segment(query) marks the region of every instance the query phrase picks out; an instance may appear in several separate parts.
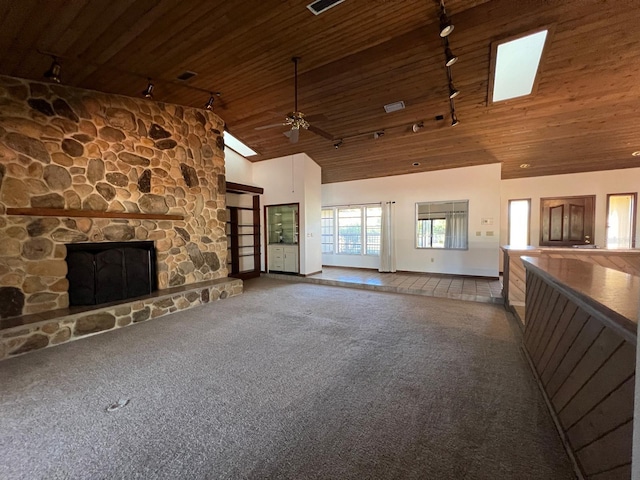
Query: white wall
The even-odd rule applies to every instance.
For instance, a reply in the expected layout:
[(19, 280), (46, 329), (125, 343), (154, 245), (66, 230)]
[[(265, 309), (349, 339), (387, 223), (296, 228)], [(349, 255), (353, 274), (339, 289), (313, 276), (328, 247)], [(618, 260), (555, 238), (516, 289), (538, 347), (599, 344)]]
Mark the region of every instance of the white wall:
[[(253, 180), (256, 185), (264, 188), (262, 199), (262, 206), (295, 203), (300, 203), (299, 237), (300, 247), (300, 274), (306, 274), (314, 273), (321, 270), (320, 258), (317, 252), (321, 252), (320, 237), (320, 209), (318, 200), (321, 181), (320, 168), (307, 154), (297, 154), (289, 156), (253, 163)], [(262, 268), (265, 269), (265, 255), (266, 245), (262, 247)]]
[[(501, 181), (501, 203), (502, 221), (500, 227), (500, 241), (503, 246), (508, 243), (508, 200), (531, 198), (531, 231), (530, 240), (532, 245), (538, 246), (540, 234), (540, 198), (562, 196), (596, 195), (595, 216), (595, 244), (601, 247), (605, 247), (606, 230), (606, 194), (638, 192), (640, 185), (640, 168), (626, 169), (526, 178), (505, 180)], [(640, 239), (638, 230), (635, 238)], [(640, 229), (640, 222), (635, 225)]]
[[(500, 199), (500, 186), (501, 164), (486, 165), (363, 180), (322, 185), (322, 204), (327, 206), (396, 201), (396, 232), (397, 270), (487, 276), (498, 276), (499, 259)], [(469, 200), (469, 250), (415, 249), (415, 204), (420, 201)], [(324, 265), (347, 266), (370, 268), (379, 268), (379, 257), (324, 254), (322, 258)], [(481, 219), (491, 219), (493, 225), (481, 225)]]
[(229, 148), (225, 148), (225, 171), (226, 181), (247, 185), (257, 186), (253, 182), (253, 163)]
[(305, 155), (305, 197), (304, 214), (305, 236), (303, 243), (305, 247), (305, 274), (310, 274), (322, 271), (321, 234), (321, 208), (322, 204), (321, 185), (321, 167), (317, 164), (309, 157)]

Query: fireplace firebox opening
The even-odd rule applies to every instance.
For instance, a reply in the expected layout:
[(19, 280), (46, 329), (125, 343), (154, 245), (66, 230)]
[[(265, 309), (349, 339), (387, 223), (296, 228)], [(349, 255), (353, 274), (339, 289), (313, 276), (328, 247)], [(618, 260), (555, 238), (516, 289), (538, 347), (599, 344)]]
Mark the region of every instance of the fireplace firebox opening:
[(67, 244), (67, 258), (69, 289), (69, 306), (98, 305), (147, 295), (157, 290), (156, 259), (154, 241), (136, 241), (131, 242), (82, 243)]

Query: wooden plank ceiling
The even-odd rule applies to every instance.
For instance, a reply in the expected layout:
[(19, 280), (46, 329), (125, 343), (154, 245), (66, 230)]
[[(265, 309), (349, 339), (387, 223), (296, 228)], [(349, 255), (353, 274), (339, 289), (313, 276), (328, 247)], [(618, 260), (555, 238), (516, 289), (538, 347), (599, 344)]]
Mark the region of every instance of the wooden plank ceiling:
[[(640, 81), (640, 2), (616, 0), (515, 1), (511, 0), (448, 0), (446, 6), (456, 28), (448, 39), (459, 60), (453, 67), (454, 82), (461, 93), (455, 100), (460, 124), (451, 128), (444, 56), (437, 23), (438, 3), (433, 0), (372, 1), (348, 0), (316, 17), (305, 8), (309, 0), (71, 0), (0, 0), (0, 74), (41, 80), (52, 59), (40, 52), (58, 55), (64, 84), (139, 97), (148, 76), (155, 82), (155, 100), (200, 107), (208, 100), (208, 91), (222, 91), (215, 110), (226, 121), (228, 130), (260, 153), (252, 162), (306, 151), (322, 168), (324, 183), (501, 162), (503, 179), (640, 166), (640, 158), (631, 155), (640, 149)], [(487, 103), (492, 42), (543, 26), (553, 26), (554, 32), (544, 58), (536, 96), (494, 105)], [(330, 139), (302, 130), (299, 143), (292, 145), (284, 134), (288, 127), (256, 128), (280, 122), (294, 107), (293, 56), (299, 56), (299, 109), (314, 120), (313, 125), (330, 134)], [(403, 111), (386, 114), (383, 105), (401, 100), (407, 105)], [(198, 75), (183, 83), (176, 77), (189, 69)], [(411, 125), (423, 121), (424, 128), (413, 134)], [(385, 130), (385, 135), (375, 140), (372, 132)], [(338, 150), (333, 147), (340, 138), (344, 142)]]

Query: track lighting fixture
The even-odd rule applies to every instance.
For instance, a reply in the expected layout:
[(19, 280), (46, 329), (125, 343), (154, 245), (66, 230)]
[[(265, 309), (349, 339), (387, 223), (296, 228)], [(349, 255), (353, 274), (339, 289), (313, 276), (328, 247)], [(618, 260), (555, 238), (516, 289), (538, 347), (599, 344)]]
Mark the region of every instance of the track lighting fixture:
[(385, 132), (383, 131), (376, 131), (378, 132), (374, 132), (373, 137), (374, 139), (378, 139), (383, 136), (384, 136)]
[(53, 61), (50, 67), (43, 75), (45, 78), (52, 82), (61, 83), (61, 65), (57, 61), (56, 57), (52, 57)]
[(338, 149), (342, 146), (343, 142), (344, 141), (340, 140), (334, 144), (334, 148), (337, 149)]
[(412, 130), (415, 134), (416, 133), (423, 128), (424, 128), (424, 124), (423, 122), (419, 122), (412, 125)]
[(445, 66), (448, 67), (452, 66), (458, 59), (458, 57), (453, 54), (449, 46), (447, 45), (445, 49), (445, 53), (446, 61)]
[(460, 91), (455, 88), (452, 82), (450, 82), (449, 85), (449, 98), (452, 99), (459, 95)]
[(213, 111), (214, 107), (214, 98), (213, 94), (211, 94), (209, 99), (205, 105), (204, 108), (208, 110)]
[[(440, 13), (439, 17), (440, 21), (440, 35), (443, 39), (442, 40), (444, 48), (445, 60), (445, 67), (448, 83), (450, 109), (452, 121), (452, 126), (456, 126), (459, 122), (455, 113), (455, 105), (453, 99), (459, 95), (460, 91), (455, 88), (452, 75), (452, 65), (457, 62), (458, 58), (452, 53), (449, 43), (448, 36), (454, 28), (445, 11), (444, 0), (440, 0)], [(416, 132), (417, 130), (414, 125), (413, 131)]]
[(148, 84), (146, 88), (142, 93), (142, 95), (146, 98), (151, 99), (153, 98), (153, 94), (154, 84), (152, 83), (150, 77), (148, 80)]
[(440, 3), (440, 37), (446, 37), (452, 33), (454, 26), (448, 16), (447, 16), (443, 0), (441, 0)]

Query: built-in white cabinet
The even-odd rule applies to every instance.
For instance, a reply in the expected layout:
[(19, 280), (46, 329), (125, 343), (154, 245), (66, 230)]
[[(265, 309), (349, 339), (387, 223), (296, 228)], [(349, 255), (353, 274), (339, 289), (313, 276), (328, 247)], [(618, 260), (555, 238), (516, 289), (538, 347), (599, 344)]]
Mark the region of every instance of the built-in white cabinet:
[(298, 245), (285, 245), (273, 244), (269, 245), (268, 252), (269, 270), (283, 272), (298, 273), (299, 269), (298, 260)]
[(267, 256), (268, 270), (276, 272), (300, 273), (299, 260), (299, 250), (298, 243), (299, 239), (298, 228), (298, 220), (299, 204), (282, 204), (280, 205), (267, 205), (265, 208), (265, 213), (267, 228), (267, 235), (268, 247)]

